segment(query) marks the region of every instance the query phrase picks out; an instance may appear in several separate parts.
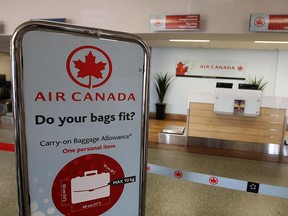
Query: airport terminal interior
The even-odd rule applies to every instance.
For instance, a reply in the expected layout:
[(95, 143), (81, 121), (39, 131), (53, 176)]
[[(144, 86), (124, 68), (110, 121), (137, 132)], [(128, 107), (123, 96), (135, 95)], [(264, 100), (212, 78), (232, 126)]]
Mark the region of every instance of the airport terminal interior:
[[(22, 194), (32, 216), (81, 216), (85, 215), (128, 216), (288, 216), (288, 93), (287, 89), (288, 77), (288, 0), (164, 0), (111, 0), (107, 1), (95, 0), (59, 0), (53, 0), (0, 1), (0, 216), (19, 216), (17, 172), (36, 176), (30, 182), (29, 193)], [(26, 147), (30, 158), (29, 165), (30, 172), (26, 172), (25, 164), (17, 170), (16, 142), (25, 156)], [(162, 79), (167, 81), (164, 93), (158, 88)], [(144, 198), (145, 208), (139, 215), (139, 204)], [(138, 197), (144, 184), (145, 196)], [(143, 145), (147, 151), (147, 162), (143, 154)], [(163, 113), (159, 114), (159, 107), (165, 108)], [(147, 130), (143, 128), (147, 117)], [(30, 203), (28, 196), (35, 198)], [(14, 130), (15, 125), (18, 130), (16, 136)]]

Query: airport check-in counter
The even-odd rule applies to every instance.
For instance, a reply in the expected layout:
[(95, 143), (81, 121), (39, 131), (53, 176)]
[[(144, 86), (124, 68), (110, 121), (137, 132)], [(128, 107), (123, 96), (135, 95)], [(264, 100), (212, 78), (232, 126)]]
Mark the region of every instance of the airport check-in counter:
[(195, 92), (190, 94), (188, 100), (188, 107), (186, 123), (186, 127), (172, 126), (163, 129), (158, 136), (158, 142), (160, 143), (207, 147), (264, 153), (277, 155), (281, 154), (288, 155), (288, 151), (283, 153), (285, 139), (288, 111), (288, 98), (282, 97), (262, 96), (262, 92), (258, 90), (236, 89), (216, 88), (215, 92)]
[(239, 150), (245, 151), (260, 152), (271, 154), (279, 154), (285, 141), (285, 136), (288, 112), (288, 98), (278, 97), (262, 96), (262, 92), (258, 90), (216, 88), (215, 93), (200, 92), (189, 95), (187, 121), (186, 125), (187, 131), (187, 136), (186, 145), (191, 145)]

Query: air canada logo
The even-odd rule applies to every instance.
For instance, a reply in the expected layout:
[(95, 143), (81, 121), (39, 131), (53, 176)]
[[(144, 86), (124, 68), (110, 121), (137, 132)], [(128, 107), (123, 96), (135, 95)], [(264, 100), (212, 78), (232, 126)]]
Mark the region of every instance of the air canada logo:
[(177, 170), (174, 172), (174, 176), (177, 178), (182, 178), (183, 176), (183, 172), (179, 170)]
[(244, 71), (244, 66), (242, 65), (238, 65), (237, 68), (238, 71), (240, 72)]
[(153, 23), (154, 26), (157, 27), (161, 27), (163, 23), (163, 21), (161, 17), (156, 17), (158, 18), (154, 18)]
[(255, 17), (254, 24), (256, 27), (262, 27), (265, 23), (265, 19), (262, 17), (257, 17), (256, 19)]
[(67, 71), (71, 79), (77, 84), (81, 86), (89, 89), (98, 87), (102, 85), (108, 81), (112, 73), (112, 64), (111, 60), (107, 54), (101, 49), (97, 47), (93, 46), (82, 46), (77, 48), (71, 52), (67, 59), (66, 66)]
[(218, 183), (218, 178), (214, 176), (213, 176), (209, 178), (209, 183), (212, 185), (217, 185)]

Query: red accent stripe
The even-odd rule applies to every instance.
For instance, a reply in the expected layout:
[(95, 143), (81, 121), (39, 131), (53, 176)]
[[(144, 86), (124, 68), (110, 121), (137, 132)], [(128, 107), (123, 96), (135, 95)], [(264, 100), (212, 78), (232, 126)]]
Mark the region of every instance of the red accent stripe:
[(15, 148), (14, 144), (5, 143), (1, 143), (0, 141), (0, 150), (12, 152), (15, 152)]

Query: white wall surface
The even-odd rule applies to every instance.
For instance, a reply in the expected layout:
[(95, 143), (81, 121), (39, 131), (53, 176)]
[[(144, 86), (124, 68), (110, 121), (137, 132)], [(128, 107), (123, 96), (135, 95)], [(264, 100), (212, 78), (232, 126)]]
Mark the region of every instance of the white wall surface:
[(276, 79), (275, 90), (274, 95), (277, 96), (284, 97), (288, 97), (288, 51), (279, 51), (279, 55), (277, 69)]
[[(288, 65), (288, 52), (273, 50), (260, 50), (236, 50), (214, 49), (201, 49), (167, 48), (152, 48), (151, 71), (151, 76), (156, 73), (163, 72), (169, 72), (175, 76), (176, 63), (179, 59), (215, 61), (232, 61), (245, 62), (247, 69), (247, 76), (264, 76), (265, 80), (269, 81), (268, 85), (262, 95), (269, 96), (279, 96), (288, 97), (287, 85), (288, 81), (287, 69)], [(167, 105), (166, 110), (167, 113), (186, 114), (187, 110), (187, 100), (190, 92), (212, 92), (215, 90), (216, 82), (230, 82), (234, 83), (233, 88), (237, 88), (238, 83), (242, 83), (245, 81), (235, 80), (198, 78), (184, 77), (175, 77), (175, 78), (167, 94), (166, 101)], [(155, 113), (155, 102), (157, 102), (157, 97), (155, 89), (153, 85), (153, 79), (151, 80), (150, 97), (150, 111)], [(275, 86), (275, 82), (277, 82), (277, 87)]]
[(151, 15), (197, 14), (201, 14), (201, 32), (212, 33), (247, 33), (249, 30), (249, 17), (251, 13), (283, 13), (287, 14), (288, 4), (288, 0), (191, 0), (104, 0), (42, 0), (27, 0), (23, 1), (19, 0), (0, 0), (0, 21), (4, 26), (4, 32), (0, 32), (2, 34), (12, 34), (17, 26), (31, 19), (44, 18), (67, 18), (70, 23), (80, 25), (89, 26), (113, 30), (117, 30), (134, 33), (146, 33), (150, 32), (149, 20)]

